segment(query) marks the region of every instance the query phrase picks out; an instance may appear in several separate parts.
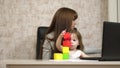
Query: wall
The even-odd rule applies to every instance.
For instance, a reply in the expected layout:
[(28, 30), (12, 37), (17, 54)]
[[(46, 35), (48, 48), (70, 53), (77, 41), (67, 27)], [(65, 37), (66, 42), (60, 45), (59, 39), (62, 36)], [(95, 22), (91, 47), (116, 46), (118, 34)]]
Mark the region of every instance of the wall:
[(102, 27), (103, 21), (107, 20), (108, 19), (107, 4), (107, 0), (0, 0), (0, 60), (3, 59), (35, 59), (36, 40), (37, 31), (36, 33), (38, 27), (41, 26), (49, 26), (51, 22), (53, 16), (57, 9), (58, 9), (61, 7), (68, 7), (73, 9), (77, 11), (79, 16), (78, 20), (75, 22), (77, 22), (77, 26), (76, 26), (81, 33), (83, 37), (83, 42), (85, 46), (85, 48), (101, 48), (102, 36)]

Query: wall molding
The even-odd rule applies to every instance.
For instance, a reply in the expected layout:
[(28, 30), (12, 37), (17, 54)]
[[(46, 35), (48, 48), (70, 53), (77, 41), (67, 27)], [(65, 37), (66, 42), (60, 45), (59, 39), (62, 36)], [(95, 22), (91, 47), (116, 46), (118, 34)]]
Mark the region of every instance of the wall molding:
[(108, 21), (117, 22), (118, 20), (118, 12), (117, 9), (118, 11), (117, 3), (118, 5), (117, 0), (108, 0)]
[(120, 22), (120, 0), (118, 0), (118, 22)]

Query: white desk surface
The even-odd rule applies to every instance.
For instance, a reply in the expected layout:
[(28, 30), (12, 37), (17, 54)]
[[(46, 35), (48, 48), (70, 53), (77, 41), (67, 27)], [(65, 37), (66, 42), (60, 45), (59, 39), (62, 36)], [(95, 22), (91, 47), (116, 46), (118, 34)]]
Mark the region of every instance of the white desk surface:
[(52, 64), (57, 65), (120, 65), (120, 61), (105, 61), (91, 60), (63, 60), (59, 61), (51, 60), (4, 60), (3, 62), (7, 65), (54, 65)]

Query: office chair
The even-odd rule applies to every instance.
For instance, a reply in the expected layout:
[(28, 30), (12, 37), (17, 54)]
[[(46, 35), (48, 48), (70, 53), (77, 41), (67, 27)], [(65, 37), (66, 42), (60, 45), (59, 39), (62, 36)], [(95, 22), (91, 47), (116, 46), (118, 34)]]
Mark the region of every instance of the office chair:
[(47, 31), (48, 27), (46, 26), (41, 26), (43, 27), (38, 27), (37, 34), (37, 38), (36, 51), (36, 59), (42, 59), (42, 46), (45, 39), (45, 35)]

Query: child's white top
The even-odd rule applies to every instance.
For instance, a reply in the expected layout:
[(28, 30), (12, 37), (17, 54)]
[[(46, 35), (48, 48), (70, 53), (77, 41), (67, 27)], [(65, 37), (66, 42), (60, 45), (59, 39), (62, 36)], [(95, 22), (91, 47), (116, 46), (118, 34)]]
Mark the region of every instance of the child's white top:
[(70, 55), (69, 53), (70, 56), (70, 59), (80, 59), (81, 54), (81, 50), (76, 50), (74, 51), (70, 51)]

